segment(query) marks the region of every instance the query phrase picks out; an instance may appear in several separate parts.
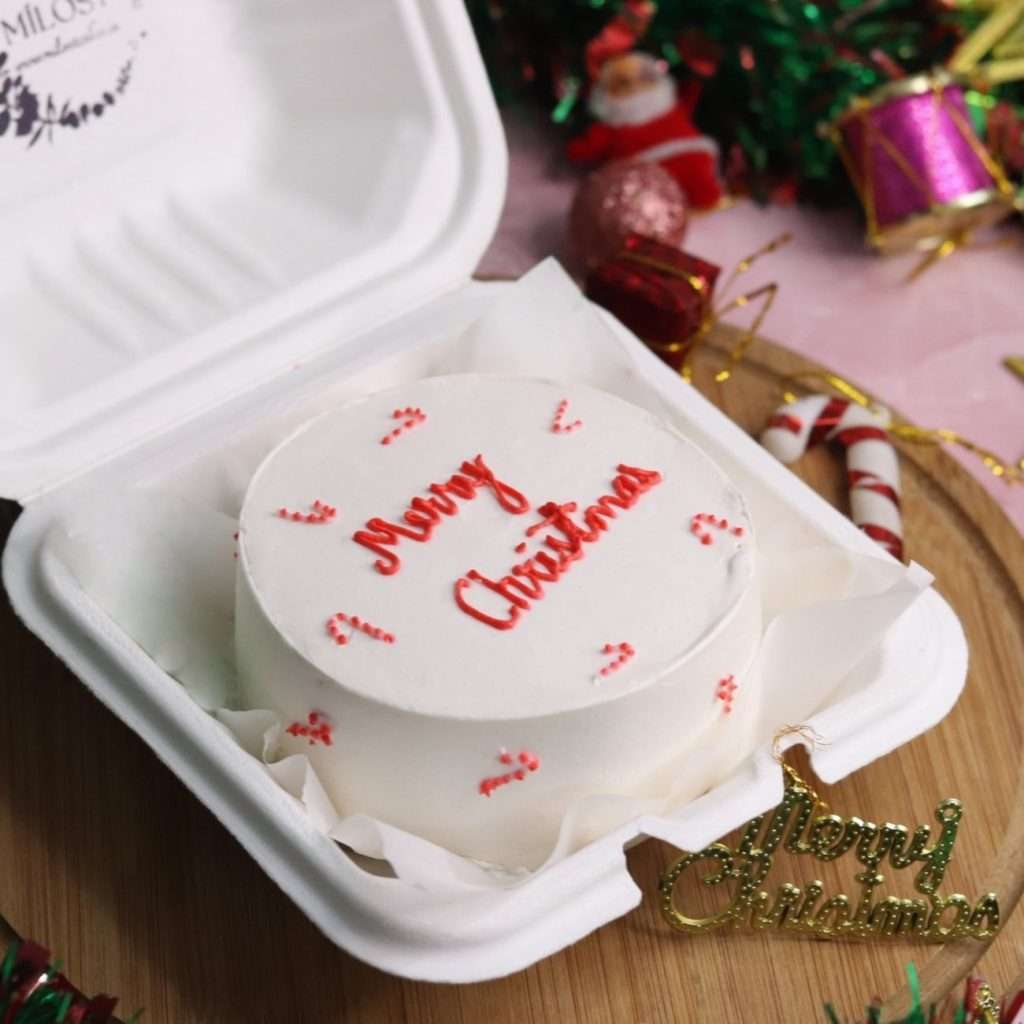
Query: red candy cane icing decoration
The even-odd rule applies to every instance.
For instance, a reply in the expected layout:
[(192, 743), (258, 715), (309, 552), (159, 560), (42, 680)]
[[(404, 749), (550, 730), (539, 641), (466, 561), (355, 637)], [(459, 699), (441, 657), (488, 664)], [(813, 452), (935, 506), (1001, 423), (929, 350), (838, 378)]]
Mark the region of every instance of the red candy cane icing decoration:
[(558, 404), (553, 420), (551, 430), (555, 433), (570, 433), (581, 428), (583, 424), (580, 419), (576, 419), (569, 423), (564, 423), (564, 417), (568, 407), (568, 399), (562, 399)]
[(606, 643), (602, 649), (602, 653), (607, 654), (617, 653), (618, 655), (613, 661), (601, 668), (595, 682), (618, 671), (631, 659), (635, 656), (635, 650), (627, 641), (618, 644)]
[(408, 407), (404, 409), (396, 409), (392, 414), (393, 419), (402, 420), (402, 423), (379, 440), (382, 445), (389, 445), (398, 437), (405, 432), (425, 422), (427, 418), (425, 413), (418, 407)]
[(738, 688), (734, 676), (731, 674), (719, 680), (717, 686), (716, 699), (724, 703), (723, 712), (727, 714), (731, 713), (735, 693)]
[(848, 400), (819, 395), (813, 395), (782, 407), (769, 421), (761, 437), (762, 444), (783, 463), (793, 463), (809, 448), (821, 442), (836, 441), (846, 449), (847, 476), (850, 487), (851, 518), (864, 532), (898, 559), (903, 558), (902, 525), (900, 512), (898, 459), (887, 430), (890, 423), (889, 412), (881, 407), (866, 408)]
[(703, 545), (711, 545), (714, 541), (714, 536), (710, 531), (712, 527), (720, 531), (726, 531), (736, 538), (742, 538), (746, 532), (743, 526), (735, 525), (731, 526), (725, 517), (717, 517), (711, 513), (697, 513), (691, 517), (690, 530)]
[(482, 795), (489, 797), (493, 791), (514, 781), (524, 781), (528, 774), (537, 771), (541, 765), (539, 756), (525, 749), (520, 751), (514, 756), (504, 748), (500, 748), (498, 760), (502, 765), (510, 766), (519, 765), (513, 770), (500, 775), (485, 778), (479, 783), (478, 792)]
[(447, 482), (430, 484), (427, 489), (431, 497), (413, 497), (402, 517), (402, 523), (391, 523), (376, 516), (365, 523), (366, 529), (355, 532), (352, 539), (380, 556), (374, 565), (378, 572), (388, 576), (396, 573), (401, 567), (400, 559), (390, 548), (397, 545), (402, 537), (422, 544), (430, 539), (442, 516), (455, 516), (459, 509), (454, 497), (466, 501), (473, 500), (480, 488), (489, 489), (501, 507), (512, 514), (521, 514), (529, 510), (530, 504), (521, 492), (497, 479), (484, 461), (482, 455), (478, 455), (471, 461), (463, 462), (458, 473), (451, 476)]
[(348, 624), (354, 629), (387, 644), (392, 644), (396, 641), (394, 635), (361, 619), (358, 615), (350, 616), (343, 612), (338, 612), (329, 619), (326, 626), (328, 633), (340, 647), (349, 643), (350, 637), (345, 635), (341, 630), (342, 624)]
[(313, 512), (303, 513), (283, 507), (279, 508), (276, 513), (278, 517), (290, 521), (311, 524), (323, 524), (328, 523), (334, 519), (337, 513), (337, 508), (316, 499), (312, 505)]
[(311, 746), (319, 743), (330, 747), (333, 743), (333, 727), (322, 712), (313, 711), (308, 714), (306, 723), (294, 722), (286, 728), (286, 732), (293, 736), (307, 738)]

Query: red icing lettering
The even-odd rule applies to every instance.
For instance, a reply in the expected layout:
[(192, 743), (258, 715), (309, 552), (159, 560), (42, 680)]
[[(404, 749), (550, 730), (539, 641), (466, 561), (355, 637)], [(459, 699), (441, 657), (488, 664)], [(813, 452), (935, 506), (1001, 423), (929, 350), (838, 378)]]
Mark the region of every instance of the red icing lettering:
[(507, 618), (498, 618), (487, 614), (467, 601), (464, 592), (471, 585), (469, 579), (462, 578), (456, 581), (454, 585), (455, 600), (458, 607), (468, 615), (487, 625), (499, 630), (508, 630), (515, 626), (521, 615), (521, 609), (515, 605), (509, 605)]
[(498, 503), (507, 513), (519, 515), (529, 510), (529, 502), (522, 493), (495, 477), (480, 454), (472, 460), (463, 462), (458, 473), (454, 474), (447, 482), (430, 484), (427, 489), (431, 497), (426, 498), (418, 496), (412, 499), (402, 517), (402, 523), (390, 522), (376, 516), (365, 523), (366, 529), (355, 532), (352, 539), (379, 556), (374, 565), (377, 571), (385, 575), (392, 575), (400, 569), (400, 559), (391, 548), (397, 546), (401, 538), (421, 543), (429, 540), (443, 516), (457, 515), (458, 506), (454, 498), (466, 501), (474, 499), (481, 488), (489, 489)]
[[(513, 567), (510, 574), (492, 581), (474, 569), (456, 581), (454, 587), (456, 603), (461, 610), (483, 624), (502, 630), (513, 629), (531, 606), (530, 602), (544, 597), (543, 583), (556, 583), (574, 562), (585, 555), (584, 544), (597, 542), (608, 527), (607, 520), (616, 518), (616, 509), (624, 510), (633, 507), (641, 496), (662, 481), (660, 473), (619, 464), (617, 476), (612, 481), (612, 493), (601, 497), (584, 511), (583, 520), (591, 528), (585, 531), (570, 517), (578, 508), (576, 503), (547, 502), (538, 509), (542, 519), (525, 530), (528, 538), (548, 527), (556, 532), (545, 535), (543, 544), (548, 550), (537, 551), (533, 557)], [(467, 592), (476, 583), (508, 602), (504, 617), (491, 615), (467, 599)]]
[(513, 573), (541, 582), (557, 582), (563, 573), (565, 563), (555, 559), (547, 552), (541, 551), (525, 562), (513, 568)]

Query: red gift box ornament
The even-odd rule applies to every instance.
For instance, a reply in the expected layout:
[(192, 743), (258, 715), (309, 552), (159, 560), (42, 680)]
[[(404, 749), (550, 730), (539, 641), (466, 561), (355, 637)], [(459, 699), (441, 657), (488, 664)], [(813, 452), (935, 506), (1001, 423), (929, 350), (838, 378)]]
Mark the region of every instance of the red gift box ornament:
[[(717, 373), (716, 380), (725, 381), (742, 358), (773, 303), (779, 285), (774, 282), (714, 305), (714, 291), (721, 268), (689, 253), (639, 235), (629, 235), (618, 255), (593, 269), (585, 279), (585, 295), (609, 311), (688, 381), (691, 377), (691, 354), (724, 315), (760, 299), (762, 307), (729, 353), (727, 366)], [(722, 292), (726, 295), (738, 276), (746, 272), (757, 258), (784, 245), (791, 237), (787, 232), (739, 262), (731, 272)]]
[(720, 272), (720, 267), (666, 244), (636, 234), (628, 236), (618, 255), (594, 269), (586, 278), (585, 290), (587, 297), (609, 311), (677, 368), (692, 339), (709, 315), (715, 286)]

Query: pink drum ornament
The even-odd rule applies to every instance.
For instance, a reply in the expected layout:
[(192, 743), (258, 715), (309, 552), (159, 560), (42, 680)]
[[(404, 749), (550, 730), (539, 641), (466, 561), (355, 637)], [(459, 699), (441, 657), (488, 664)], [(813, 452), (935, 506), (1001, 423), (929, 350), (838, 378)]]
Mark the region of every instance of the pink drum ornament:
[(934, 249), (949, 241), (960, 241), (967, 232), (997, 222), (1013, 212), (1013, 189), (999, 165), (974, 132), (961, 85), (944, 71), (895, 81), (857, 99), (829, 128), (867, 215), (867, 241), (884, 252)]

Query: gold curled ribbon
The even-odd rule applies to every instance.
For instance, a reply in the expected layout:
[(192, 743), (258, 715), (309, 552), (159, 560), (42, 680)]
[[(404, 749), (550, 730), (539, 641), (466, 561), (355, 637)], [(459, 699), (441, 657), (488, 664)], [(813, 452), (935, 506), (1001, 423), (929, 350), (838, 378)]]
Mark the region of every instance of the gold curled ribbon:
[(796, 785), (806, 790), (818, 808), (827, 811), (829, 806), (800, 774), (797, 770), (785, 761), (785, 752), (781, 748), (781, 740), (788, 736), (797, 735), (804, 741), (804, 745), (812, 749), (830, 745), (828, 741), (807, 724), (786, 725), (777, 730), (772, 740), (772, 756), (782, 769), (787, 785)]
[[(760, 309), (727, 356), (727, 365), (716, 374), (715, 380), (721, 384), (730, 378), (735, 367), (741, 362), (775, 300), (779, 286), (776, 282), (771, 282), (751, 291), (722, 302), (715, 308), (707, 311), (695, 333), (683, 341), (667, 342), (645, 339), (647, 345), (662, 354), (684, 353), (679, 372), (688, 383), (692, 383), (692, 355), (726, 314), (745, 307), (759, 299), (763, 300)], [(625, 251), (619, 254), (620, 259), (657, 270), (669, 276), (684, 280), (697, 294), (705, 295), (708, 289), (706, 280), (671, 264), (651, 257)], [(742, 274), (746, 273), (759, 258), (780, 248), (792, 239), (792, 233), (786, 231), (738, 262), (731, 271), (722, 289), (723, 298)]]
[[(750, 292), (738, 296), (721, 304), (707, 316), (698, 333), (701, 341), (724, 316), (735, 309), (743, 308), (759, 298), (764, 300), (756, 315), (729, 353), (727, 365), (715, 375), (716, 382), (723, 383), (729, 379), (755, 339), (760, 327), (775, 301), (779, 287), (776, 282), (771, 282)], [(792, 232), (784, 232), (742, 260), (734, 267), (722, 288), (723, 298), (739, 278), (745, 274), (758, 259), (777, 250), (792, 240)], [(690, 352), (691, 356), (697, 342), (696, 338)]]
[[(660, 342), (646, 339), (648, 346), (659, 352), (669, 354), (684, 353), (679, 372), (685, 381), (692, 384), (692, 359), (695, 352), (725, 315), (762, 298), (762, 307), (727, 355), (726, 365), (715, 374), (714, 380), (720, 384), (729, 380), (737, 366), (741, 363), (775, 300), (779, 286), (775, 281), (750, 291), (723, 302), (706, 314), (694, 335), (681, 342)], [(992, 475), (1008, 484), (1024, 483), (1024, 458), (1010, 464), (993, 452), (955, 431), (947, 428), (925, 428), (905, 423), (894, 423), (887, 428), (892, 436), (914, 444), (953, 444), (976, 456)], [(809, 381), (823, 383), (844, 397), (865, 408), (880, 404), (868, 394), (837, 374), (825, 371), (806, 371), (790, 375), (783, 381), (783, 400), (791, 405), (798, 397), (785, 384)], [(707, 293), (706, 280), (662, 260), (625, 251), (619, 257), (685, 281), (699, 294)], [(761, 257), (777, 250), (792, 239), (791, 232), (784, 232), (737, 263), (728, 276), (722, 290), (726, 294), (737, 280)], [(928, 257), (911, 276), (917, 275), (933, 262), (950, 254), (958, 245), (965, 244), (965, 239), (951, 239)], [(1024, 377), (1024, 358), (1009, 357), (1005, 362), (1008, 368)]]
[(906, 284), (917, 279), (926, 271), (957, 251), (982, 252), (1011, 247), (1018, 248), (1024, 244), (1016, 235), (1008, 235), (986, 242), (975, 242), (972, 229), (964, 229), (947, 236), (939, 246), (924, 254), (914, 267), (910, 269), (903, 279)]
[(707, 281), (702, 278), (672, 264), (656, 258), (626, 250), (619, 254), (619, 258), (631, 263), (657, 270), (667, 275), (684, 280), (696, 293), (703, 294), (707, 291)]
[(968, 231), (957, 232), (943, 240), (941, 244), (927, 253), (909, 270), (904, 279), (905, 283), (909, 283), (917, 279), (929, 269), (948, 257), (958, 250), (968, 246), (970, 237)]
[[(1004, 0), (993, 8), (987, 17), (960, 45), (949, 60), (948, 67), (955, 74), (977, 77), (989, 85), (1018, 80), (1024, 76), (1024, 63), (1017, 54), (1001, 57), (998, 51), (1001, 44), (1011, 39), (1024, 17), (1024, 0)], [(997, 57), (993, 60), (984, 60), (991, 55)]]
[[(1015, 464), (1009, 463), (991, 451), (953, 430), (945, 428), (927, 428), (904, 423), (893, 423), (887, 429), (892, 436), (910, 443), (936, 445), (946, 443), (956, 445), (976, 456), (993, 475), (1008, 484), (1024, 483), (1024, 458)], [(807, 381), (814, 381), (825, 384), (844, 397), (865, 408), (879, 404), (871, 396), (837, 374), (826, 371), (805, 371), (790, 375), (784, 379), (784, 385), (788, 382), (795, 384)], [(795, 402), (798, 396), (784, 386), (783, 399), (788, 404)]]

